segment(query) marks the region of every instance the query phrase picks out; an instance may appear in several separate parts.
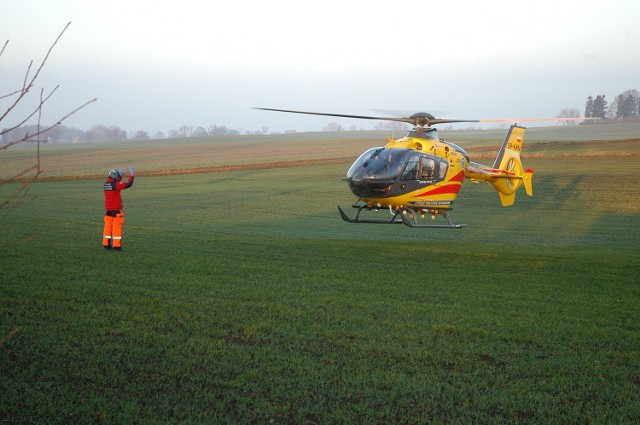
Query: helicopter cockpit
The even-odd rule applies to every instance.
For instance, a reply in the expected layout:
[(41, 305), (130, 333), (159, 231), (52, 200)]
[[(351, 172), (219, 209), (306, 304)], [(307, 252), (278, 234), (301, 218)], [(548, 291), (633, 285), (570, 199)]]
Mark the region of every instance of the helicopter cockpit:
[(413, 181), (422, 185), (433, 184), (444, 179), (448, 166), (447, 162), (438, 157), (410, 149), (405, 149), (377, 147), (368, 150), (355, 161), (347, 172), (347, 180), (353, 193), (360, 197), (387, 195), (395, 194), (397, 189), (406, 189), (408, 184), (401, 184)]
[(359, 181), (363, 179), (367, 179), (383, 181), (388, 181), (395, 180), (406, 164), (405, 156), (413, 150), (407, 149), (385, 149), (383, 146), (366, 150), (352, 165), (347, 173), (347, 180), (352, 181)]

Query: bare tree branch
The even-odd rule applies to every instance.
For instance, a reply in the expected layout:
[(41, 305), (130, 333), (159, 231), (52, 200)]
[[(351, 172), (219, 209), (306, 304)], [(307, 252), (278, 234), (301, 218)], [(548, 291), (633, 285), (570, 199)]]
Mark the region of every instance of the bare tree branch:
[[(42, 109), (42, 105), (47, 99), (43, 100), (44, 87), (42, 88), (40, 94), (40, 105), (38, 108), (38, 117), (37, 128), (39, 132), (41, 125)], [(41, 166), (40, 155), (40, 136), (38, 133), (37, 140), (37, 161), (36, 159), (37, 170), (36, 177), (42, 172)], [(59, 87), (57, 85), (54, 91)]]
[(5, 95), (0, 95), (0, 100), (6, 98), (10, 97), (16, 94), (21, 92), (21, 90), (16, 90), (15, 92), (9, 93)]
[(23, 84), (21, 92), (25, 94), (26, 94), (31, 87), (32, 87), (35, 80), (35, 77), (29, 84), (27, 88), (27, 83), (30, 72), (33, 65), (33, 60), (31, 60), (27, 68), (27, 70), (24, 77)]
[[(0, 207), (3, 211), (3, 213), (0, 217), (0, 221), (4, 218), (13, 210), (19, 207), (27, 204), (37, 199), (37, 196), (33, 196), (33, 197), (29, 199), (24, 199), (26, 198), (30, 188), (26, 187), (27, 188), (21, 189), (15, 193), (14, 198), (13, 204), (9, 207), (5, 207), (4, 204)], [(17, 195), (21, 193), (23, 194), (19, 199), (15, 199), (16, 194)]]
[(37, 170), (38, 168), (38, 164), (37, 164), (25, 169), (14, 176), (3, 179), (0, 179), (0, 185), (8, 183), (17, 181), (17, 179), (18, 179), (29, 172), (33, 170)]
[(50, 47), (45, 57), (36, 71), (32, 78), (29, 81), (28, 78), (33, 61), (29, 65), (25, 78), (23, 85), (23, 89), (20, 91), (20, 95), (16, 98), (12, 105), (10, 105), (6, 112), (0, 117), (1, 122), (6, 116), (9, 113), (13, 110), (20, 101), (28, 92), (33, 85), (35, 81), (39, 75), (50, 55), (53, 49), (69, 26), (72, 22), (68, 22), (67, 24)]
[(15, 130), (15, 129), (20, 127), (42, 109), (43, 104), (48, 100), (59, 87), (59, 85), (54, 88), (44, 100), (42, 100), (42, 95), (41, 98), (40, 103), (37, 108), (33, 111), (23, 120), (19, 123), (13, 126), (14, 127), (7, 128), (1, 131), (0, 132), (0, 136), (11, 131)]
[(35, 175), (23, 184), (19, 189), (6, 199), (0, 202), (0, 208), (4, 207), (6, 205), (19, 194), (25, 190), (28, 189), (33, 180), (35, 180), (38, 175)]
[(61, 118), (54, 124), (44, 129), (33, 134), (28, 134), (19, 139), (4, 145), (0, 146), (0, 150), (4, 150), (11, 146), (21, 143), (52, 130), (59, 125), (66, 119), (88, 105), (98, 100), (95, 98), (88, 101), (83, 104), (71, 112), (67, 114)]
[[(19, 128), (37, 114), (37, 131), (33, 134), (27, 134), (0, 147), (0, 151), (15, 145), (35, 138), (37, 144), (36, 163), (24, 169), (8, 179), (0, 179), (0, 184), (18, 181), (18, 179), (23, 181), (22, 186), (16, 190), (4, 200), (0, 200), (0, 210), (21, 194), (23, 200), (31, 184), (42, 173), (40, 157), (40, 146), (41, 136), (59, 125), (70, 116), (97, 100), (95, 98), (86, 102), (59, 119), (52, 125), (42, 129), (41, 123), (43, 106), (51, 97), (59, 87), (58, 85), (46, 95), (43, 87), (40, 92), (39, 102), (34, 110), (18, 123), (0, 132), (1, 136)], [(24, 78), (21, 89), (0, 97), (1, 100), (15, 96), (7, 110), (0, 116), (0, 123), (20, 103), (34, 86), (34, 84), (45, 65), (52, 51), (71, 23), (69, 21), (50, 47), (46, 55), (33, 75), (31, 75), (33, 64), (33, 60), (29, 62)], [(9, 41), (6, 41), (0, 51), (0, 56), (2, 55)], [(22, 200), (18, 199), (10, 209), (22, 204)]]

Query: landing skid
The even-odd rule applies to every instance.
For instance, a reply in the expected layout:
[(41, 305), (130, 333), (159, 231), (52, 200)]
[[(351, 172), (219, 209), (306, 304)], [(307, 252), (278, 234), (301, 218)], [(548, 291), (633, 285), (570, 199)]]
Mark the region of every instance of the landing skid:
[(430, 224), (424, 223), (424, 214), (421, 213), (409, 208), (407, 208), (402, 211), (401, 218), (404, 224), (410, 227), (417, 228), (461, 228), (467, 226), (466, 224), (455, 224), (452, 220), (447, 211), (440, 211), (436, 214), (435, 212), (432, 216), (438, 215), (442, 215), (446, 219), (448, 224)]
[(352, 206), (358, 209), (354, 217), (351, 218), (338, 206), (339, 211), (341, 216), (344, 221), (351, 223), (358, 223), (381, 224), (403, 224), (403, 220), (398, 219), (400, 212), (395, 212), (389, 220), (383, 220), (361, 219), (360, 215), (363, 210), (371, 211), (374, 208), (369, 208), (366, 204), (358, 206), (356, 205)]
[(413, 228), (461, 228), (466, 226), (466, 224), (455, 224), (450, 217), (447, 211), (428, 212), (433, 218), (437, 215), (441, 215), (447, 220), (447, 224), (428, 224), (424, 218), (425, 214), (417, 211), (411, 208), (404, 208), (400, 210), (390, 210), (391, 214), (391, 218), (387, 220), (361, 219), (360, 214), (364, 211), (378, 211), (377, 208), (368, 207), (365, 203), (362, 205), (353, 205), (357, 210), (356, 215), (352, 218), (345, 213), (339, 205), (338, 208), (342, 219), (350, 223), (386, 224), (404, 224)]

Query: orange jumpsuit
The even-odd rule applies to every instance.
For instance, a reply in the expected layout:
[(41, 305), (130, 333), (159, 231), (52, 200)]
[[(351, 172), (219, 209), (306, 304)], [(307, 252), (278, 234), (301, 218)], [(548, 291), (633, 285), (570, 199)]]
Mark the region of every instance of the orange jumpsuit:
[(110, 177), (104, 184), (105, 204), (106, 213), (104, 217), (103, 246), (109, 248), (122, 249), (122, 229), (124, 221), (124, 214), (122, 210), (122, 204), (121, 191), (132, 186), (134, 178), (131, 174), (127, 182), (121, 182), (123, 176), (119, 175), (117, 180)]

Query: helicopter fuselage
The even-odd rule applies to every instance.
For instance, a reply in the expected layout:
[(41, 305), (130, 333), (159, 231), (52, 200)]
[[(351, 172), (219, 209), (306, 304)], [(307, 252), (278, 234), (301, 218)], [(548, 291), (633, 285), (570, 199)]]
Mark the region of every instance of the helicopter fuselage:
[[(382, 120), (412, 124), (414, 128), (403, 139), (390, 139), (385, 146), (367, 150), (352, 165), (348, 171), (346, 179), (352, 192), (360, 199), (352, 206), (358, 210), (352, 218), (338, 206), (342, 220), (352, 223), (404, 224), (411, 227), (433, 228), (437, 227), (460, 228), (466, 225), (454, 223), (448, 213), (461, 188), (463, 181), (469, 179), (474, 182), (484, 182), (492, 185), (498, 193), (503, 207), (513, 206), (518, 188), (524, 185), (527, 195), (533, 196), (532, 176), (534, 171), (523, 166), (520, 158), (525, 128), (514, 124), (510, 127), (492, 167), (469, 162), (469, 155), (457, 145), (438, 138), (438, 134), (433, 125), (449, 123), (474, 122), (503, 122), (523, 120), (481, 120), (437, 118), (427, 112), (419, 112), (407, 117), (380, 117), (266, 108), (255, 108), (269, 111), (370, 120)], [(388, 220), (368, 219), (360, 216), (363, 212), (384, 208), (389, 208), (392, 217)], [(428, 213), (434, 220), (439, 214), (447, 220), (447, 224), (426, 224), (421, 221)], [(558, 120), (558, 118), (547, 118), (541, 120)], [(537, 121), (541, 119), (523, 119), (527, 121)]]
[(408, 208), (429, 212), (450, 210), (465, 178), (469, 161), (467, 153), (457, 145), (438, 139), (436, 129), (415, 129), (402, 139), (392, 139), (383, 147), (372, 148), (363, 153), (352, 165), (348, 171), (346, 179), (352, 192), (370, 208), (388, 208), (396, 210), (403, 208)]

